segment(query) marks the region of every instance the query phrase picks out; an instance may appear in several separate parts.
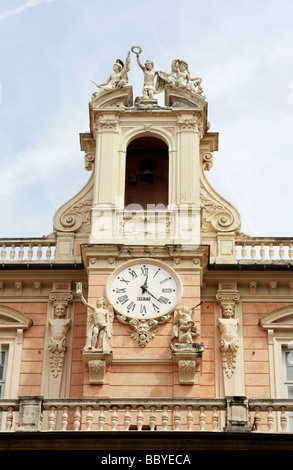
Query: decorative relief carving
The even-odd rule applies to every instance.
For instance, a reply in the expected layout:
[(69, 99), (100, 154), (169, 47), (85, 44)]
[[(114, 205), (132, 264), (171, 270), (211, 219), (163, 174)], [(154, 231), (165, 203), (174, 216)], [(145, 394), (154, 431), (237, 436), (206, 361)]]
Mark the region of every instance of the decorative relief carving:
[(196, 366), (203, 353), (204, 347), (204, 343), (194, 343), (193, 338), (199, 335), (199, 326), (192, 319), (192, 314), (195, 308), (199, 306), (202, 302), (196, 306), (190, 309), (189, 307), (185, 306), (180, 309), (176, 309), (176, 313), (174, 316), (173, 335), (171, 339), (178, 338), (179, 343), (172, 344), (170, 345), (174, 361), (178, 364), (179, 372), (179, 379), (181, 384), (190, 384), (194, 383)]
[(92, 171), (94, 169), (95, 157), (95, 153), (93, 152), (87, 152), (84, 157), (85, 165), (85, 170), (88, 171)]
[(226, 201), (218, 195), (216, 194), (207, 181), (201, 181), (200, 196), (201, 201), (202, 217), (201, 228), (202, 232), (229, 232), (238, 230), (240, 226), (240, 217), (237, 211)]
[(69, 285), (64, 284), (64, 286), (55, 285), (54, 290), (50, 293), (49, 298), (50, 301), (53, 305), (54, 313), (54, 317), (49, 319), (48, 323), (50, 327), (50, 336), (48, 345), (49, 357), (49, 364), (52, 376), (56, 379), (61, 376), (64, 362), (65, 353), (67, 349), (67, 333), (71, 326), (71, 319), (66, 318), (69, 303), (73, 301), (73, 296), (69, 289), (71, 289)]
[(177, 123), (178, 127), (182, 130), (197, 130), (198, 120), (196, 117), (184, 117), (180, 116), (179, 118), (178, 116)]
[(93, 177), (92, 175), (88, 182), (80, 192), (57, 210), (54, 216), (53, 225), (54, 223), (54, 230), (62, 232), (80, 232), (89, 233), (91, 226), (91, 210), (93, 202)]
[(191, 313), (196, 307), (191, 308), (185, 306), (180, 309), (176, 309), (175, 312), (178, 312), (174, 316), (173, 337), (171, 339), (178, 338), (179, 343), (185, 343), (189, 344), (193, 343), (193, 338), (200, 334), (199, 330), (199, 326), (193, 321), (191, 317)]
[(236, 367), (237, 352), (239, 348), (239, 336), (238, 338), (239, 320), (235, 316), (236, 303), (240, 300), (240, 296), (238, 292), (226, 290), (228, 292), (218, 292), (216, 299), (221, 305), (222, 318), (218, 318), (218, 324), (221, 332), (220, 345), (220, 349), (222, 353), (223, 365), (224, 372), (229, 380), (233, 375)]
[(156, 327), (158, 324), (162, 324), (166, 322), (171, 318), (169, 314), (155, 319), (143, 319), (129, 318), (125, 316), (121, 315), (116, 315), (117, 319), (123, 324), (129, 325), (132, 328), (128, 331), (131, 333), (131, 337), (142, 347), (145, 347), (154, 336), (157, 331)]
[(201, 155), (202, 164), (203, 168), (204, 171), (208, 171), (212, 168), (213, 164), (213, 154), (211, 153), (205, 153)]
[(54, 306), (55, 315), (55, 319), (49, 320), (49, 324), (51, 328), (51, 334), (48, 347), (49, 353), (49, 362), (51, 371), (54, 378), (57, 378), (61, 371), (62, 371), (65, 353), (67, 349), (67, 333), (71, 325), (71, 320), (66, 318), (65, 318), (67, 310), (67, 304), (58, 304)]

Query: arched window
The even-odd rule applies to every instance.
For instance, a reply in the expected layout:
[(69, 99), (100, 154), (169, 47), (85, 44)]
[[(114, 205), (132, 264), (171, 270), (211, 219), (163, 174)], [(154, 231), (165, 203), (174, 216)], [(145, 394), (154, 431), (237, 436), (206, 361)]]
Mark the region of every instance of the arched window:
[(134, 140), (128, 145), (126, 157), (125, 194), (125, 206), (126, 210), (131, 204), (131, 209), (166, 209), (168, 205), (168, 180), (169, 168), (168, 147), (165, 142), (160, 139), (153, 137), (141, 137)]

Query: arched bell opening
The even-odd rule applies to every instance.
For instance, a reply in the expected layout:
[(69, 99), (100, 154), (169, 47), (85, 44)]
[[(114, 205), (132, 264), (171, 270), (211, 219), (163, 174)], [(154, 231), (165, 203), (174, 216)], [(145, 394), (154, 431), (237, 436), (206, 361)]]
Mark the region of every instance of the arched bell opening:
[(163, 140), (153, 137), (141, 137), (134, 140), (128, 145), (126, 157), (125, 194), (125, 208), (131, 205), (131, 209), (137, 207), (137, 209), (141, 208), (145, 210), (150, 209), (166, 209), (168, 205), (168, 190), (169, 168), (168, 146)]

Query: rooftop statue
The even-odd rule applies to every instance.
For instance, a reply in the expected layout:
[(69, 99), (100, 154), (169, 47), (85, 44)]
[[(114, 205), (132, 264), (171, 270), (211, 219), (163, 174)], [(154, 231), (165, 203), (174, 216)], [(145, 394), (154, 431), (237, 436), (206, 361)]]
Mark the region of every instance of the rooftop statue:
[[(174, 59), (171, 64), (171, 73), (155, 70), (153, 61), (148, 59), (143, 66), (140, 60), (140, 55), (142, 52), (141, 46), (132, 46), (131, 51), (136, 55), (137, 63), (143, 72), (144, 80), (142, 91), (142, 97), (137, 98), (137, 102), (143, 102), (144, 106), (149, 103), (151, 106), (154, 102), (154, 96), (164, 91), (165, 86), (181, 88), (195, 94), (200, 95), (204, 98), (201, 85), (202, 79), (198, 77), (192, 78), (189, 71), (188, 64), (184, 60)], [(118, 58), (113, 66), (113, 72), (109, 77), (106, 82), (99, 84), (91, 80), (100, 90), (92, 94), (93, 99), (105, 92), (112, 91), (124, 87), (128, 82), (128, 73), (130, 69), (130, 52), (129, 50), (125, 62)]]
[(144, 66), (141, 64), (139, 56), (143, 50), (138, 46), (132, 46), (131, 51), (136, 54), (137, 62), (139, 66), (142, 70), (144, 74), (144, 83), (142, 91), (143, 95), (143, 99), (148, 100), (154, 100), (154, 95), (162, 92), (165, 85), (170, 83), (169, 76), (170, 75), (160, 71), (154, 71), (154, 62), (151, 60), (147, 60)]
[(122, 88), (124, 86), (128, 83), (128, 73), (130, 69), (130, 52), (129, 50), (126, 58), (125, 63), (120, 59), (117, 59), (113, 67), (113, 73), (109, 77), (107, 81), (101, 84), (98, 84), (91, 80), (97, 87), (102, 90), (93, 94), (93, 98), (97, 96), (100, 93), (104, 91), (111, 91), (118, 88)]
[(196, 78), (192, 78), (189, 71), (187, 62), (177, 59), (172, 60), (171, 68), (172, 72), (171, 73), (171, 77), (174, 82), (175, 86), (186, 89), (194, 93), (202, 95), (203, 91), (201, 85), (202, 79), (198, 77)]

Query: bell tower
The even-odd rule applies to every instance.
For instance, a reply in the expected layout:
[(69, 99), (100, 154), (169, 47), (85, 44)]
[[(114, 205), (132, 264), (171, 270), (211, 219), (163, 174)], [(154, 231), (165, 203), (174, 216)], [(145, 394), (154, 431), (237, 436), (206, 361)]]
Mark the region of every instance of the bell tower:
[[(85, 365), (84, 395), (105, 396), (114, 397), (119, 387), (119, 396), (153, 397), (201, 396), (201, 376), (198, 372), (205, 349), (201, 336), (201, 292), (203, 273), (210, 261), (231, 262), (234, 256), (234, 234), (240, 227), (240, 218), (235, 208), (217, 194), (204, 175), (212, 166), (213, 152), (218, 149), (218, 133), (210, 132), (207, 116), (207, 102), (203, 94), (201, 78), (192, 78), (185, 60), (172, 60), (169, 72), (158, 71), (150, 59), (143, 66), (140, 60), (141, 48), (134, 45), (128, 53), (125, 61), (117, 60), (113, 67), (113, 72), (104, 84), (95, 84), (99, 90), (93, 94), (89, 105), (90, 131), (80, 135), (81, 150), (85, 152), (85, 168), (92, 174), (85, 187), (55, 214), (54, 225), (57, 235), (59, 258), (74, 249), (77, 259), (81, 259), (87, 271), (87, 286), (78, 284), (75, 292), (87, 307), (86, 336), (82, 353)], [(142, 72), (142, 96), (134, 97), (127, 78), (134, 56)], [(164, 105), (160, 107), (156, 98), (157, 93), (164, 93)]]

